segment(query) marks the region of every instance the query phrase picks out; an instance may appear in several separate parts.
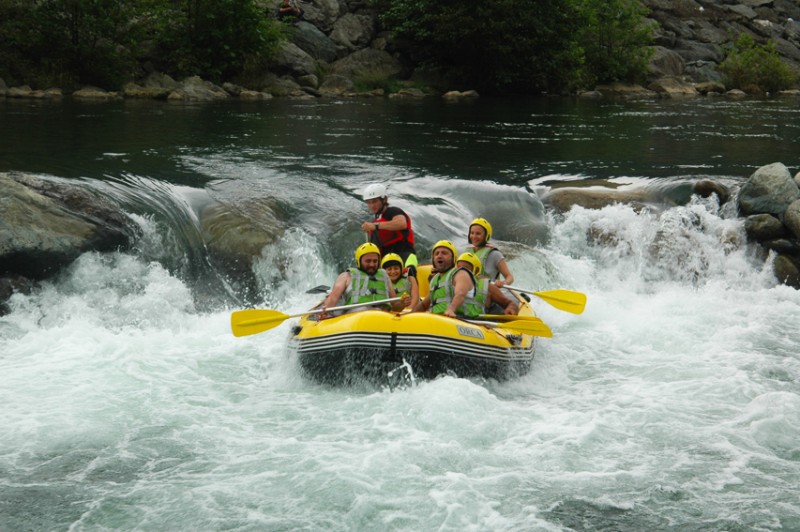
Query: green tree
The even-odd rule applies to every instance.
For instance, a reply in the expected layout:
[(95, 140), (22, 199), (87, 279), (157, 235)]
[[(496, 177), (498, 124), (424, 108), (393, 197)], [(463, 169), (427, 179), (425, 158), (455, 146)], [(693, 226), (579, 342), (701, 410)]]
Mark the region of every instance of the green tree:
[(0, 43), (0, 57), (5, 58), (6, 74), (12, 79), (40, 85), (56, 85), (68, 88), (80, 82), (104, 86), (116, 86), (124, 79), (129, 78), (135, 65), (130, 53), (132, 4), (116, 0), (41, 0), (37, 2), (27, 2), (23, 0), (3, 0), (0, 4)]
[(160, 58), (161, 69), (178, 76), (197, 75), (215, 81), (228, 80), (246, 76), (249, 70), (257, 69), (262, 61), (273, 52), (284, 37), (284, 26), (272, 19), (252, 0), (174, 0), (167, 2), (160, 0), (142, 0), (155, 42), (156, 57)]
[(643, 23), (645, 12), (636, 0), (497, 0), (490, 2), (465, 2), (461, 0), (372, 0), (381, 10), (381, 21), (394, 35), (400, 46), (408, 50), (412, 60), (444, 74), (448, 81), (485, 90), (504, 92), (559, 92), (570, 91), (601, 81), (634, 80), (644, 76), (650, 55), (651, 29)]
[(582, 0), (580, 10), (584, 19), (578, 37), (584, 53), (587, 77), (584, 81), (588, 84), (611, 82), (615, 81), (636, 82), (642, 81), (646, 77), (648, 63), (654, 50), (648, 46), (652, 43), (652, 27), (644, 22), (647, 11), (638, 0)]
[(749, 92), (768, 92), (772, 93), (792, 87), (797, 81), (797, 77), (780, 58), (776, 50), (774, 42), (770, 41), (763, 45), (758, 45), (750, 34), (741, 34), (729, 49), (725, 60), (721, 63), (720, 68), (726, 79), (727, 88), (736, 88)]
[(373, 0), (381, 12), (380, 19), (408, 52), (412, 61), (444, 76), (448, 82), (461, 84), (463, 88), (476, 88), (486, 91), (521, 92), (558, 91), (569, 85), (573, 73), (581, 64), (580, 52), (572, 36), (577, 29), (578, 17), (574, 0), (495, 0), (491, 2), (465, 2), (461, 0)]

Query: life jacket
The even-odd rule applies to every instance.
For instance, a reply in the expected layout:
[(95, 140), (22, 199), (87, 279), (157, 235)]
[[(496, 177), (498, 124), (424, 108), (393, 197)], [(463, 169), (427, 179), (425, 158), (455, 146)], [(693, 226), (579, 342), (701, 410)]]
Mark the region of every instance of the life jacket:
[[(407, 224), (407, 229), (399, 231), (392, 231), (381, 229), (372, 232), (371, 236), (371, 240), (381, 248), (382, 254), (389, 247), (403, 241), (407, 242), (413, 250), (414, 244), (414, 234), (410, 217), (406, 214), (404, 214)], [(392, 220), (384, 218), (384, 213), (382, 212), (379, 217), (374, 220), (375, 223), (382, 224)]]
[(411, 284), (408, 278), (407, 273), (399, 277), (397, 281), (393, 283), (396, 295), (396, 296), (400, 296), (404, 294), (410, 295), (411, 291)]
[(473, 288), (467, 293), (461, 306), (456, 311), (456, 315), (471, 318), (477, 317), (484, 310), (475, 298), (477, 282), (472, 272), (464, 268), (452, 268), (443, 275), (440, 273), (435, 274), (430, 283), (431, 312), (435, 314), (444, 314), (454, 296), (453, 277), (457, 271), (462, 270), (468, 272), (473, 282)]
[[(482, 267), (482, 271), (486, 272), (485, 266), (486, 262), (486, 259), (491, 252), (496, 250), (496, 248), (487, 244), (480, 248), (476, 250), (473, 249), (472, 253), (480, 259)], [(499, 271), (494, 273), (494, 277), (489, 279), (494, 282), (499, 276)]]
[(489, 285), (491, 282), (489, 278), (485, 277), (478, 277), (477, 280), (475, 292), (475, 300), (478, 305), (485, 309), (486, 308), (486, 304), (489, 299)]
[(381, 301), (390, 297), (389, 288), (391, 282), (384, 270), (380, 269), (372, 276), (357, 268), (349, 268), (349, 272), (351, 276), (351, 281), (344, 294), (345, 299), (344, 304), (347, 305), (358, 303), (367, 303), (375, 301)]

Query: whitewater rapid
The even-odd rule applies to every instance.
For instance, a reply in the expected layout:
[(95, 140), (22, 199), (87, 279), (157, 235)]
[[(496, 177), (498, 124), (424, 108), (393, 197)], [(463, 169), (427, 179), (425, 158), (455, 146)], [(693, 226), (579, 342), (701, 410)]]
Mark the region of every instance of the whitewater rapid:
[[(576, 316), (533, 300), (538, 313), (554, 332), (553, 339), (540, 339), (530, 374), (504, 383), (445, 377), (402, 390), (328, 388), (304, 380), (285, 350), (290, 321), (255, 337), (233, 338), (228, 322), (232, 308), (199, 309), (188, 282), (161, 264), (132, 253), (85, 254), (63, 274), (29, 295), (15, 294), (10, 301), (11, 313), (0, 318), (0, 402), (4, 428), (0, 435), (0, 529), (137, 530), (597, 530), (785, 530), (800, 529), (800, 331), (800, 292), (776, 283), (770, 268), (745, 245), (741, 223), (710, 200), (696, 199), (686, 206), (643, 211), (620, 205), (592, 211), (579, 208), (548, 218), (548, 244), (521, 248), (509, 261), (518, 286), (535, 290), (566, 288), (588, 294), (586, 313)], [(289, 313), (303, 312), (319, 299), (305, 289), (332, 281), (338, 268), (324, 258), (322, 237), (300, 231), (268, 251), (254, 267), (265, 279), (264, 305)], [(291, 274), (281, 281), (268, 277), (274, 256), (280, 256)]]

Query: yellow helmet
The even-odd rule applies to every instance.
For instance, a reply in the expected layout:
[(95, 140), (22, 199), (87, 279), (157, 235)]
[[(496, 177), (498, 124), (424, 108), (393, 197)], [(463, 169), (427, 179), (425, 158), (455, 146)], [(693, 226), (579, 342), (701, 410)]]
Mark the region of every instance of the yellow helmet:
[[(492, 227), (490, 223), (486, 219), (482, 218), (476, 218), (470, 223), (469, 228), (470, 228), (474, 225), (478, 225), (484, 229), (486, 233), (485, 243), (488, 243), (492, 235)], [(469, 229), (468, 231), (468, 241), (469, 239)]]
[(451, 241), (447, 240), (440, 240), (434, 244), (432, 250), (432, 254), (438, 247), (444, 247), (450, 250), (454, 259), (457, 255), (457, 251), (455, 245)]
[(378, 254), (379, 259), (381, 255), (380, 250), (374, 243), (369, 242), (360, 245), (356, 250), (355, 253), (356, 266), (360, 268), (361, 266), (361, 259), (365, 254), (374, 253)]
[(385, 268), (388, 265), (395, 262), (399, 265), (402, 270), (403, 266), (403, 260), (398, 254), (394, 253), (389, 253), (381, 260), (381, 268)]
[(469, 252), (465, 252), (458, 256), (456, 263), (463, 261), (467, 262), (471, 264), (473, 268), (472, 272), (476, 277), (480, 275), (481, 269), (481, 260), (474, 254)]

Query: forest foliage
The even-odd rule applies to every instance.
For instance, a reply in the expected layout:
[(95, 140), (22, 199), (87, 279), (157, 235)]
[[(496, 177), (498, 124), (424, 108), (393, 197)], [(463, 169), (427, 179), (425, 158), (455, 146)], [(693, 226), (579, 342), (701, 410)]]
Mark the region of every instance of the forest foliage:
[(285, 27), (251, 0), (0, 0), (0, 76), (9, 84), (23, 83), (42, 88), (53, 86), (70, 88), (88, 84), (106, 88), (118, 88), (125, 82), (139, 78), (147, 68), (180, 77), (195, 75), (214, 81), (233, 80), (259, 68), (284, 37)]
[[(265, 74), (269, 58), (290, 35), (292, 26), (278, 21), (270, 3), (260, 0), (0, 0), (0, 76), (8, 85), (27, 84), (35, 88), (61, 87), (67, 91), (87, 84), (113, 90), (154, 70), (180, 79), (194, 74), (215, 82), (232, 81), (244, 84)], [(466, 2), (462, 0), (368, 0), (377, 13), (381, 30), (391, 33), (391, 49), (430, 80), (451, 87), (501, 93), (566, 93), (613, 81), (643, 82), (652, 50), (653, 29), (647, 22), (647, 12), (638, 0), (493, 0), (489, 2)], [(721, 68), (733, 86), (759, 85), (769, 92), (793, 82), (773, 48), (758, 45), (744, 37), (733, 46)]]
[(651, 52), (652, 28), (645, 23), (646, 11), (637, 0), (496, 0), (489, 2), (464, 2), (460, 0), (372, 0), (385, 27), (392, 32), (398, 41), (407, 45), (413, 60), (435, 74), (470, 88), (503, 92), (562, 92), (612, 81), (636, 82), (644, 79)]

